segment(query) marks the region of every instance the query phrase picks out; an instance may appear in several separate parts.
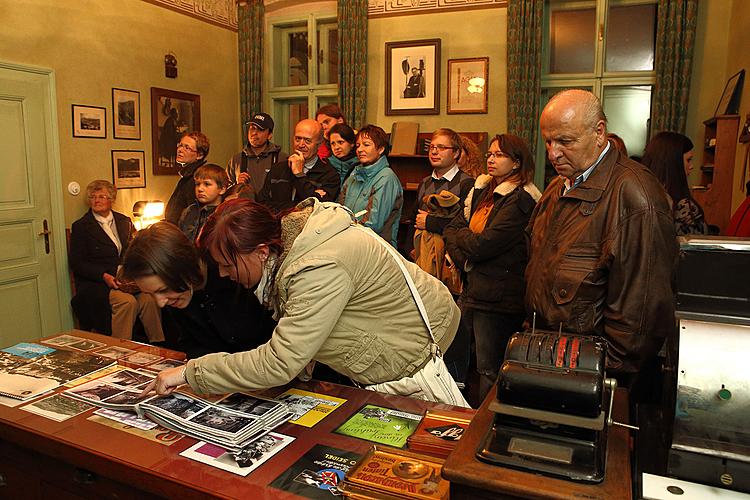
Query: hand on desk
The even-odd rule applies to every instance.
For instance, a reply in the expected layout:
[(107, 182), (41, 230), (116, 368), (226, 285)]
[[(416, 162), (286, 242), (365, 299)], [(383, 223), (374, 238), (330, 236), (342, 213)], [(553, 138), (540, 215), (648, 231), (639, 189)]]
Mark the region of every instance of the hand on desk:
[(179, 386), (187, 383), (185, 375), (186, 366), (179, 366), (163, 370), (162, 370), (152, 382), (145, 388), (141, 394), (142, 398), (154, 390), (159, 395), (166, 395), (170, 394)]

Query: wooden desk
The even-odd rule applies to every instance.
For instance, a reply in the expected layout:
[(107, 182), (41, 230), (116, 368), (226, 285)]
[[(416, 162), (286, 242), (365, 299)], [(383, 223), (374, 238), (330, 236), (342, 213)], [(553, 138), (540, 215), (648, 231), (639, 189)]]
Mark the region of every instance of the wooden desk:
[[(93, 409), (63, 422), (56, 422), (20, 409), (0, 406), (0, 498), (89, 498), (93, 497), (135, 499), (162, 497), (177, 498), (215, 498), (286, 499), (300, 497), (266, 486), (317, 443), (364, 454), (372, 443), (331, 432), (366, 403), (418, 413), (428, 408), (455, 409), (450, 406), (372, 392), (323, 382), (293, 383), (297, 388), (347, 399), (345, 403), (312, 428), (291, 424), (283, 424), (276, 431), (297, 438), (288, 446), (245, 478), (180, 456), (180, 452), (196, 443), (194, 439), (185, 437), (165, 446), (89, 420)], [(68, 332), (85, 338), (178, 359), (185, 357), (180, 353), (86, 332)], [(276, 388), (263, 393), (268, 396), (280, 394), (286, 388)], [(162, 437), (165, 441), (174, 440), (176, 436), (167, 430)]]
[[(629, 448), (629, 431), (622, 427), (613, 426), (609, 428), (607, 458), (604, 481), (599, 484), (586, 484), (563, 480), (523, 471), (496, 466), (479, 461), (474, 454), (492, 423), (494, 415), (487, 407), (495, 396), (494, 391), (490, 391), (467, 431), (444, 464), (443, 476), (451, 481), (451, 499), (517, 498), (580, 499), (624, 500), (632, 498), (630, 457)], [(617, 389), (613, 412), (616, 421), (627, 422), (628, 407), (626, 390)]]

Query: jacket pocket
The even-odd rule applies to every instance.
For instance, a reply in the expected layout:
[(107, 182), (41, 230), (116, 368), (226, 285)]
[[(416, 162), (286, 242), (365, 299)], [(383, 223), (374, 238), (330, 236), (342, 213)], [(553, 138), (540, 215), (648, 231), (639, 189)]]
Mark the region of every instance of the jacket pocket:
[(582, 283), (597, 269), (597, 265), (600, 257), (600, 248), (597, 246), (588, 246), (572, 246), (561, 260), (557, 270), (553, 284), (552, 293), (555, 300), (558, 305), (562, 305), (570, 303), (575, 298), (581, 299), (578, 295), (579, 289)]
[(379, 382), (391, 380), (402, 372), (407, 364), (403, 357), (399, 355), (378, 336), (362, 331), (357, 331), (356, 334), (360, 336), (359, 342), (348, 350), (344, 356), (346, 368), (354, 375), (363, 375), (359, 377), (355, 377), (359, 382), (374, 383), (369, 381), (375, 380)]

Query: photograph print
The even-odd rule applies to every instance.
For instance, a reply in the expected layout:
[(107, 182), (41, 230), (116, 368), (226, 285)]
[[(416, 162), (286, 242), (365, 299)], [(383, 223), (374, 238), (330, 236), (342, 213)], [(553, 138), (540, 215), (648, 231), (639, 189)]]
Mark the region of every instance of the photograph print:
[(152, 142), (153, 171), (154, 175), (177, 175), (180, 168), (176, 161), (176, 148), (182, 133), (193, 131), (200, 131), (200, 95), (193, 94), (152, 87), (151, 92)]
[(72, 119), (73, 137), (88, 138), (106, 138), (106, 109), (102, 107), (91, 106), (72, 104)]
[(440, 75), (440, 57), (441, 39), (427, 39), (422, 40), (386, 43), (386, 115), (439, 114)]
[(146, 188), (145, 165), (145, 155), (144, 151), (125, 150), (111, 150), (112, 158), (113, 183), (117, 189)]
[(140, 92), (125, 89), (113, 88), (112, 93), (113, 129), (114, 138), (118, 139), (141, 140), (140, 114)]

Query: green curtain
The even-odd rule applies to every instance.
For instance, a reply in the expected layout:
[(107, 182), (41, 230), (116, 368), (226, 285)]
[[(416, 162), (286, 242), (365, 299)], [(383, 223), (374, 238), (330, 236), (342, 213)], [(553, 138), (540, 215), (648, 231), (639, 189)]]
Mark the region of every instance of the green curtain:
[(367, 0), (338, 0), (337, 12), (339, 37), (338, 52), (338, 79), (339, 105), (346, 120), (353, 128), (359, 128), (366, 123), (367, 44), (367, 34), (368, 20), (367, 16), (368, 4)]
[(264, 18), (265, 10), (263, 0), (249, 0), (246, 5), (238, 5), (238, 32), (239, 54), (240, 102), (241, 122), (246, 122), (252, 114), (262, 111), (262, 104), (261, 89), (263, 69), (263, 46)]
[(536, 147), (537, 141), (539, 106), (541, 88), (542, 56), (543, 0), (509, 0), (507, 10), (508, 24), (507, 45), (507, 119), (509, 132), (522, 138), (526, 141), (533, 153)]
[(652, 135), (661, 131), (672, 131), (684, 133), (686, 124), (693, 52), (697, 20), (697, 0), (659, 0), (657, 10), (657, 25), (655, 63), (656, 81), (652, 101), (651, 124), (650, 128)]

